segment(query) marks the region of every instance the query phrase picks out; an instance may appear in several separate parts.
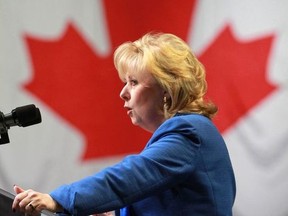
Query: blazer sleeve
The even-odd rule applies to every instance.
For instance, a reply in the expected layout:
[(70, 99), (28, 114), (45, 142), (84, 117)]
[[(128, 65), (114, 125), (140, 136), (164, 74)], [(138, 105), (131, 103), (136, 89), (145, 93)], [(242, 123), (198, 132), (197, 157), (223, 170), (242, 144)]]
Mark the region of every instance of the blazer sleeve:
[(166, 189), (182, 181), (187, 177), (187, 173), (191, 173), (195, 167), (198, 157), (198, 150), (201, 145), (201, 141), (197, 134), (197, 131), (187, 122), (178, 120), (176, 125), (174, 121), (167, 121), (155, 132), (144, 150), (139, 154), (126, 157), (119, 163), (105, 169), (100, 172), (68, 185), (64, 185), (51, 192), (50, 195), (69, 212), (74, 215), (85, 215), (119, 209), (127, 205)]

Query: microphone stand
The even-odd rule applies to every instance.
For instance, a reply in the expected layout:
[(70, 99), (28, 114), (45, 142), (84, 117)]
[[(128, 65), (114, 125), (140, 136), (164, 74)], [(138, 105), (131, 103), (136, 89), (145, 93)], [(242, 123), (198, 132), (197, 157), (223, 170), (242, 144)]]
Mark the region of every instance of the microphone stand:
[(8, 131), (7, 127), (5, 126), (6, 125), (1, 123), (4, 122), (4, 116), (2, 112), (0, 110), (0, 137), (1, 135), (0, 141), (0, 145), (5, 144), (10, 142), (9, 138)]
[(5, 133), (1, 133), (0, 144), (0, 145), (9, 143), (10, 142), (9, 137), (7, 132)]

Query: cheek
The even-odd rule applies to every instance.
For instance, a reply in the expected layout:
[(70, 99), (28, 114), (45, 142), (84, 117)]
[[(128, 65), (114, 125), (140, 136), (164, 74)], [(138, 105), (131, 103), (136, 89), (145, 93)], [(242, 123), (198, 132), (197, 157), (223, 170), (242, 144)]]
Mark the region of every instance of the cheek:
[(149, 112), (158, 112), (158, 111), (163, 109), (162, 101), (163, 99), (158, 95), (159, 93), (153, 91), (149, 91), (142, 94), (138, 94), (140, 95), (136, 98), (138, 99), (137, 105), (139, 105), (139, 108), (147, 109), (147, 112), (149, 109)]
[(140, 109), (144, 111), (143, 109), (148, 109), (151, 113), (151, 111), (155, 112), (159, 112), (159, 110), (163, 110), (163, 97), (161, 89), (155, 87), (149, 88), (148, 88), (144, 86), (139, 86), (139, 88), (136, 88), (131, 91), (131, 100), (133, 100), (134, 109), (135, 108)]
[(132, 101), (134, 105), (141, 105), (143, 102), (143, 98), (144, 100), (145, 95), (140, 92), (142, 91), (136, 90), (134, 91), (132, 91), (130, 92), (131, 100)]

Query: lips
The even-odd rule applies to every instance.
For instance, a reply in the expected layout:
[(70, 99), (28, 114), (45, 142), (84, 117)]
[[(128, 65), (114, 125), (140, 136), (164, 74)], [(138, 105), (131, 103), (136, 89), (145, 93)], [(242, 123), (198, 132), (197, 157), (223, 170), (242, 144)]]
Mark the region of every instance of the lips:
[(131, 118), (132, 114), (132, 110), (128, 110), (127, 112), (127, 116), (128, 114)]
[(132, 114), (132, 108), (128, 107), (129, 106), (124, 106), (124, 107), (127, 111), (127, 115), (131, 116)]

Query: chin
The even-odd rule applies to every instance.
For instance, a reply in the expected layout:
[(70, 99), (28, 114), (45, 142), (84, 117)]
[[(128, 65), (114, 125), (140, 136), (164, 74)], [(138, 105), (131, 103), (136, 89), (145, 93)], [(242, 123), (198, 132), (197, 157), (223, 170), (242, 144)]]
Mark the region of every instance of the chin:
[(136, 120), (132, 118), (131, 117), (131, 121), (133, 125), (138, 126), (138, 124)]
[(137, 119), (133, 118), (131, 118), (131, 121), (133, 125), (141, 127), (141, 123), (140, 125), (138, 120), (137, 122)]

